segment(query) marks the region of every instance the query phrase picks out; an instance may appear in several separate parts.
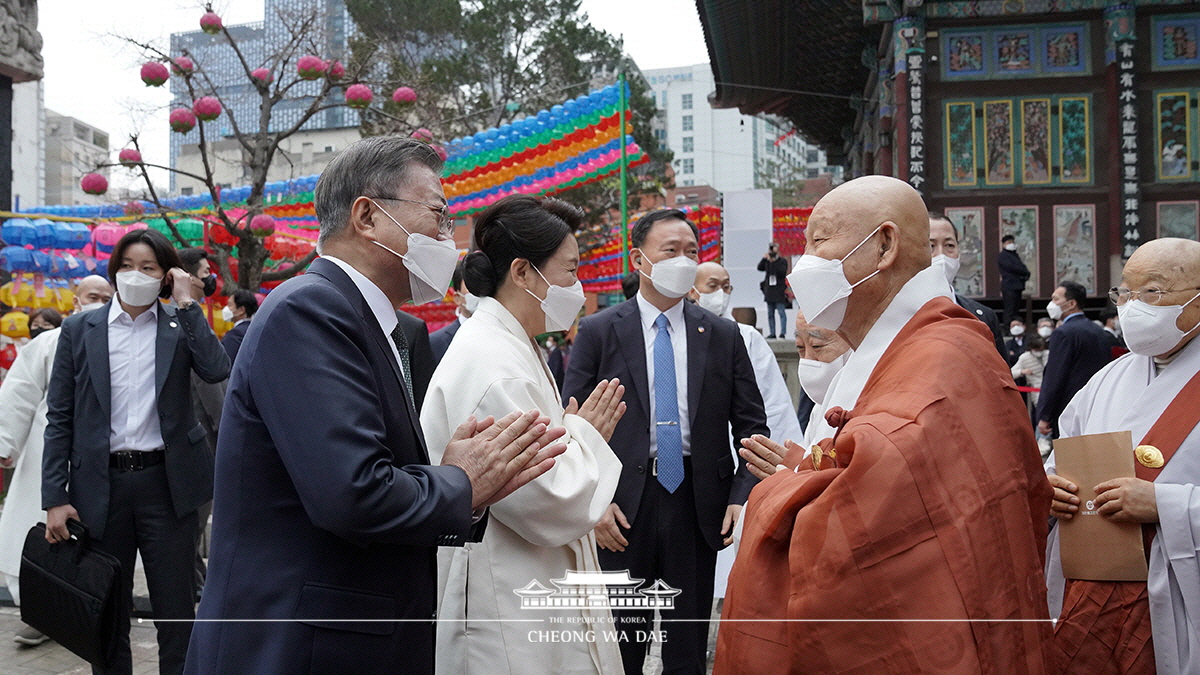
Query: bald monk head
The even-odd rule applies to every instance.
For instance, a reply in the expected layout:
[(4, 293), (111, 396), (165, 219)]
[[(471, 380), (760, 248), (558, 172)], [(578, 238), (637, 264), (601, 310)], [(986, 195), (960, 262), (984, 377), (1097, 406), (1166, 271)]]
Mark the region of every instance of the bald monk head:
[(729, 274), (723, 266), (718, 263), (710, 261), (698, 264), (694, 285), (692, 289), (688, 294), (688, 298), (703, 308), (720, 316), (724, 316), (728, 308), (732, 287)]
[(81, 311), (85, 308), (92, 309), (94, 305), (106, 303), (112, 298), (113, 292), (112, 286), (107, 278), (97, 275), (89, 275), (78, 282), (73, 300), (75, 311)]
[[(807, 254), (830, 260), (842, 259), (844, 276), (851, 285), (857, 284), (849, 297), (844, 316), (836, 330), (852, 348), (857, 348), (864, 337), (906, 282), (930, 265), (928, 212), (920, 195), (906, 182), (885, 176), (865, 176), (842, 184), (823, 197), (814, 208), (806, 228)], [(803, 288), (792, 288), (798, 298), (807, 291)]]
[(795, 324), (796, 340), (796, 346), (800, 359), (818, 361), (824, 363), (831, 363), (850, 349), (849, 344), (837, 333), (807, 323), (803, 313), (798, 311)]
[(1138, 292), (1141, 302), (1159, 307), (1182, 306), (1182, 313), (1172, 322), (1167, 315), (1157, 323), (1153, 320), (1162, 310), (1145, 312), (1128, 296), (1118, 298), (1118, 310), (1124, 336), (1131, 350), (1149, 356), (1171, 356), (1183, 348), (1200, 333), (1200, 242), (1175, 238), (1162, 238), (1145, 243), (1135, 251), (1125, 265), (1122, 275), (1121, 291), (1129, 290)]

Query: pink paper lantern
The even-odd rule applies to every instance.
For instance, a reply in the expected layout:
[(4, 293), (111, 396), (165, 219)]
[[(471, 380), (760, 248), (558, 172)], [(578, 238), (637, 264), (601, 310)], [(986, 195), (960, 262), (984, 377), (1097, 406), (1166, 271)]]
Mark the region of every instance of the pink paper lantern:
[(448, 159), (448, 154), (444, 147), (440, 145), (433, 145), (432, 147), (441, 160), (444, 162)]
[(369, 106), (373, 98), (373, 94), (371, 90), (368, 86), (361, 84), (353, 84), (346, 89), (345, 94), (345, 99), (348, 106), (352, 108), (359, 109), (365, 108)]
[(133, 148), (125, 148), (120, 151), (118, 157), (119, 163), (127, 167), (133, 167), (142, 162), (142, 157), (139, 151)]
[(339, 80), (345, 75), (345, 67), (338, 61), (333, 61), (330, 65), (328, 71), (328, 78), (332, 80)]
[(431, 142), (433, 139), (433, 135), (431, 131), (425, 128), (419, 128), (413, 132), (410, 137), (427, 142)]
[(220, 17), (215, 13), (210, 10), (203, 15), (200, 20), (200, 26), (202, 31), (208, 34), (213, 35), (219, 34), (223, 30), (223, 25)]
[(189, 58), (185, 56), (180, 56), (172, 60), (172, 70), (176, 75), (189, 76), (195, 71), (195, 63)]
[(222, 106), (216, 98), (206, 96), (198, 99), (194, 102), (193, 109), (195, 115), (199, 120), (207, 122), (217, 119), (222, 114)]
[(417, 93), (411, 88), (406, 86), (397, 88), (393, 93), (392, 96), (393, 101), (399, 103), (411, 103), (417, 101)]
[(253, 234), (260, 236), (267, 236), (273, 233), (275, 229), (275, 222), (273, 217), (267, 214), (260, 214), (253, 217), (250, 222), (250, 229)]
[(306, 55), (299, 58), (297, 62), (297, 70), (300, 77), (306, 80), (313, 80), (318, 79), (324, 75), (328, 68), (328, 64), (318, 57), (311, 55)]
[(192, 111), (186, 108), (178, 108), (171, 111), (169, 118), (169, 122), (172, 130), (181, 133), (187, 133), (196, 126), (196, 116)]
[(155, 61), (146, 63), (141, 67), (140, 74), (142, 81), (148, 86), (160, 86), (168, 80), (170, 74), (166, 66), (160, 62)]
[(108, 182), (104, 175), (96, 173), (88, 173), (82, 177), (80, 183), (81, 187), (85, 193), (95, 195), (100, 195), (105, 193), (108, 188)]
[(266, 68), (258, 68), (251, 71), (250, 76), (252, 80), (261, 85), (265, 86), (271, 84), (273, 81), (273, 76), (270, 70)]

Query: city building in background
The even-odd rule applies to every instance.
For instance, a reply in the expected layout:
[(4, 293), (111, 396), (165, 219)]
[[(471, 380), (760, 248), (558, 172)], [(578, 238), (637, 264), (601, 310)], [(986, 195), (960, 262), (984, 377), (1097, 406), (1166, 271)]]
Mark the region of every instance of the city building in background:
[(93, 171), (106, 176), (110, 176), (110, 168), (96, 168), (108, 162), (110, 157), (110, 145), (109, 134), (78, 119), (61, 115), (50, 110), (45, 110), (45, 159), (44, 200), (30, 201), (27, 206), (42, 204), (65, 205), (99, 204), (106, 203), (111, 199), (100, 195), (91, 195), (84, 193), (80, 184), (80, 176)]
[[(171, 34), (171, 54), (188, 53), (211, 80), (228, 111), (205, 128), (216, 181), (223, 186), (242, 185), (251, 182), (242, 148), (235, 138), (231, 114), (243, 134), (258, 131), (260, 96), (247, 77), (245, 68), (223, 38), (199, 30)], [(270, 60), (291, 40), (290, 29), (315, 16), (316, 24), (307, 29), (313, 54), (345, 63), (354, 26), (343, 0), (265, 0), (264, 13), (267, 21), (228, 26), (251, 69), (271, 66)], [(348, 144), (359, 139), (360, 113), (343, 105), (317, 113), (304, 124), (302, 131), (284, 141), (267, 180), (281, 180), (320, 173), (333, 157)], [(185, 134), (170, 132), (170, 167), (203, 175), (198, 126)], [(320, 92), (322, 80), (299, 83), (288, 95), (294, 100), (282, 102), (273, 109), (272, 131), (291, 128), (298, 122), (310, 101), (302, 97)], [(205, 189), (202, 182), (171, 172), (171, 194), (199, 194)], [(192, 105), (183, 78), (172, 77), (170, 81), (175, 107)], [(340, 89), (330, 94), (330, 104), (342, 101)]]
[(659, 113), (653, 126), (657, 142), (670, 148), (674, 154), (675, 183), (677, 187), (709, 185), (720, 192), (781, 186), (785, 183), (818, 178), (824, 174), (834, 174), (840, 179), (841, 167), (829, 167), (819, 146), (807, 142), (790, 121), (764, 115), (745, 115), (734, 109), (716, 109), (709, 104), (709, 96), (715, 89), (713, 71), (707, 63), (690, 66), (643, 70)]

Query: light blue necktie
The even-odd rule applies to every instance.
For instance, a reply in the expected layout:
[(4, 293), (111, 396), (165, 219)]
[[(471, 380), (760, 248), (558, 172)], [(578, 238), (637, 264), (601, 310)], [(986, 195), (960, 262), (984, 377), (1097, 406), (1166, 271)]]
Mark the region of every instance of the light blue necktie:
[(682, 483), (684, 476), (683, 452), (678, 404), (674, 354), (668, 329), (668, 318), (661, 313), (655, 322), (657, 330), (654, 346), (656, 434), (657, 442), (657, 479), (668, 492), (673, 493)]

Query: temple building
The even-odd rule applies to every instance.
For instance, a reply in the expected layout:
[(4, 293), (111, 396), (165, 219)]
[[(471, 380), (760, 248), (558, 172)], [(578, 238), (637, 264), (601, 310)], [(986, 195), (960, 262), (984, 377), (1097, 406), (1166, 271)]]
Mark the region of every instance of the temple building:
[(851, 3), (794, 3), (781, 0), (697, 1), (718, 85), (710, 101), (749, 114), (771, 113), (792, 119), (802, 133), (847, 167), (847, 177), (881, 173), (906, 180), (922, 193), (930, 209), (942, 211), (959, 227), (964, 264), (956, 286), (960, 293), (993, 301), (1001, 296), (996, 258), (1002, 236), (1012, 234), (1032, 276), (1026, 288), (1029, 307), (1042, 307), (1060, 280), (1078, 280), (1098, 299), (1119, 282), (1120, 265), (1140, 243), (1163, 235), (1197, 239), (1200, 226), (1200, 161), (1198, 101), (1200, 94), (1200, 2), (1165, 0), (863, 0), (858, 8)]

